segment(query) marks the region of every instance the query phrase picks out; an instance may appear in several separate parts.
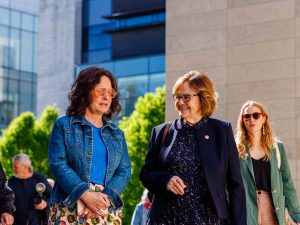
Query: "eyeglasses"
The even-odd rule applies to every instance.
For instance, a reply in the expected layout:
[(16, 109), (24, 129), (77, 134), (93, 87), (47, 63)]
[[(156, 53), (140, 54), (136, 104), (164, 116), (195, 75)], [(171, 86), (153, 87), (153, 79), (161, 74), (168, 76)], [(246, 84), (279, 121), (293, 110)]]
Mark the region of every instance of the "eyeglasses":
[(189, 93), (191, 94), (173, 94), (173, 97), (174, 101), (178, 101), (179, 102), (182, 98), (183, 102), (189, 102), (193, 96), (199, 96), (199, 94), (193, 94)]
[(107, 95), (110, 98), (115, 98), (117, 96), (118, 92), (117, 90), (110, 88), (106, 88), (96, 87), (94, 90), (96, 96), (99, 97), (103, 97)]
[(243, 117), (245, 120), (250, 120), (251, 119), (251, 115), (253, 119), (258, 120), (262, 114), (263, 113), (257, 112), (250, 114), (244, 114)]

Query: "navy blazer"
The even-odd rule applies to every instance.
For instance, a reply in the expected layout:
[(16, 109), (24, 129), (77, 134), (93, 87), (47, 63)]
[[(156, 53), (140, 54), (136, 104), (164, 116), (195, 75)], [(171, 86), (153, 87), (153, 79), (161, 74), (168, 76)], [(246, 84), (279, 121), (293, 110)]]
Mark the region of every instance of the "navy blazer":
[[(209, 190), (219, 217), (225, 219), (229, 219), (231, 225), (246, 225), (246, 204), (245, 193), (240, 168), (238, 154), (231, 126), (230, 124), (213, 118), (208, 118), (208, 120), (201, 129), (197, 131), (197, 136), (204, 170), (205, 177), (207, 181)], [(165, 167), (166, 159), (176, 138), (178, 132), (182, 129), (180, 120), (174, 120), (171, 125), (164, 142), (161, 148), (162, 138), (166, 123), (153, 128), (151, 136), (149, 150), (146, 157), (145, 162), (140, 174), (140, 179), (145, 187), (156, 195), (150, 213), (150, 218), (159, 218), (162, 209), (166, 203), (166, 196), (173, 194), (166, 189), (166, 185), (170, 178), (175, 175), (168, 172)]]

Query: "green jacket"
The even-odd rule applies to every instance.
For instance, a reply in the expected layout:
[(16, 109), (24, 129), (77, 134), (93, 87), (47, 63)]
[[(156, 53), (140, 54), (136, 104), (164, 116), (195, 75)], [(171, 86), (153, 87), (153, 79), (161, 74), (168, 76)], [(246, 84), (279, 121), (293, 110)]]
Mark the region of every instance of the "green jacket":
[[(272, 148), (270, 161), (271, 171), (271, 187), (273, 203), (280, 225), (285, 225), (285, 209), (286, 207), (292, 219), (296, 222), (300, 222), (300, 211), (297, 197), (295, 188), (290, 171), (284, 147), (282, 143), (278, 141), (278, 145), (281, 159), (281, 165), (279, 171), (277, 158), (276, 153), (276, 149)], [(246, 159), (244, 160), (240, 158), (240, 165), (245, 189), (247, 206), (247, 225), (258, 225), (258, 209), (256, 195), (256, 187), (253, 169), (252, 161), (249, 153), (249, 149), (247, 145), (247, 150), (248, 154)]]

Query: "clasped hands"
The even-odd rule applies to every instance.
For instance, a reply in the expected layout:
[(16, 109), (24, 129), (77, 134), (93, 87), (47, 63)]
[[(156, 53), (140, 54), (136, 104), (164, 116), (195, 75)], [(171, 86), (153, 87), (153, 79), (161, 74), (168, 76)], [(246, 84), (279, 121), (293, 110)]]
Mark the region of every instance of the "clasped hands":
[(180, 177), (176, 176), (173, 176), (168, 182), (166, 186), (168, 190), (174, 194), (179, 195), (183, 195), (185, 193), (184, 190), (186, 186)]
[(12, 225), (14, 221), (14, 219), (12, 215), (8, 213), (5, 212), (1, 214), (0, 223), (0, 225)]
[(80, 199), (83, 201), (84, 205), (80, 211), (78, 212), (78, 216), (83, 217), (89, 218), (93, 218), (101, 215), (105, 213), (107, 213), (107, 211), (111, 204), (109, 200), (107, 195), (100, 192), (96, 192), (86, 191), (82, 196)]

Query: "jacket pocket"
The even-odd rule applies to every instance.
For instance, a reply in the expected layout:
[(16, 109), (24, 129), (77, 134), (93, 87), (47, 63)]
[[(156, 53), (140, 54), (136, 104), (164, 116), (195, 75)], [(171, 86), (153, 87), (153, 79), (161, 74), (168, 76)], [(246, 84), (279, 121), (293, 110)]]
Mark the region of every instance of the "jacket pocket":
[(68, 146), (75, 146), (80, 144), (81, 142), (82, 144), (82, 133), (81, 131), (73, 130), (67, 130), (65, 134), (65, 144)]

